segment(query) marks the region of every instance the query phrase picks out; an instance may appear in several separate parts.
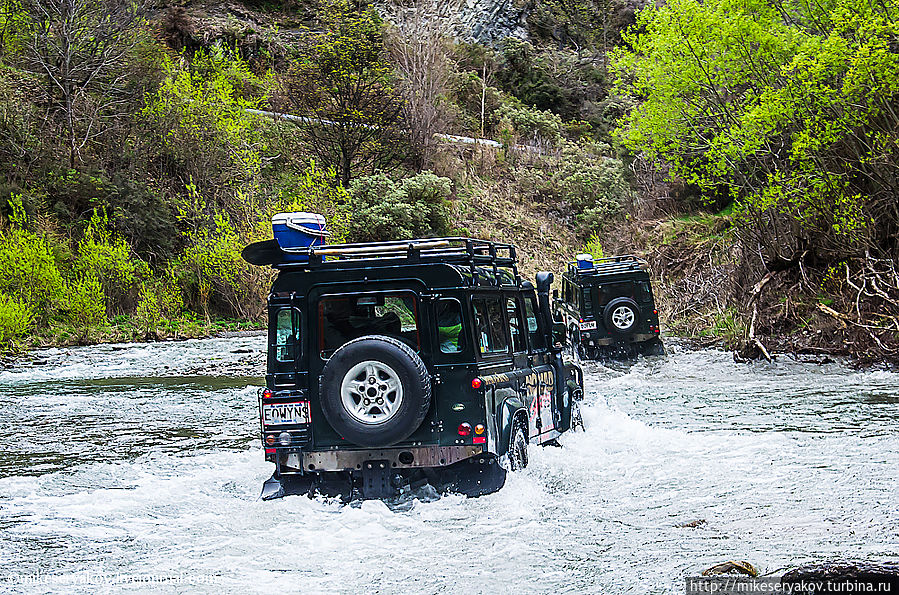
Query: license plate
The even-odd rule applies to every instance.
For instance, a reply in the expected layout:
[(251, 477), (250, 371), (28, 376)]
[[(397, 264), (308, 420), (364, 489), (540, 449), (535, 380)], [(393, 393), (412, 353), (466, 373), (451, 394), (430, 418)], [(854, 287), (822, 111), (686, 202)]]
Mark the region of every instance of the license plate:
[(597, 322), (595, 321), (585, 321), (587, 322), (583, 322), (579, 323), (579, 326), (580, 330), (595, 330), (597, 327)]
[(300, 402), (294, 402), (271, 404), (263, 404), (262, 409), (262, 418), (264, 426), (275, 425), (307, 424), (310, 423), (309, 401), (302, 401)]

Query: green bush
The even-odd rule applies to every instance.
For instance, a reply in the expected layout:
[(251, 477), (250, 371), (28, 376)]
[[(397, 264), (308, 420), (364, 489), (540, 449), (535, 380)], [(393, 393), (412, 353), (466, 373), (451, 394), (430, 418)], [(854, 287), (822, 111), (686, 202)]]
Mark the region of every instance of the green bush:
[(180, 315), (183, 304), (180, 290), (176, 285), (170, 273), (165, 278), (149, 280), (141, 286), (140, 295), (135, 314), (137, 321), (145, 332), (155, 332), (161, 323), (168, 318), (174, 318)]
[(106, 296), (100, 282), (93, 273), (87, 273), (77, 279), (71, 280), (66, 284), (65, 292), (66, 298), (64, 305), (60, 307), (65, 321), (77, 327), (84, 327), (105, 324), (107, 320), (106, 315)]
[(34, 318), (33, 308), (24, 302), (0, 293), (0, 350), (5, 348), (12, 341), (26, 333)]
[(633, 192), (627, 178), (625, 166), (621, 160), (606, 155), (611, 151), (609, 147), (601, 144), (564, 142), (560, 158), (543, 163), (543, 170), (536, 168), (519, 168), (516, 172), (516, 178), (522, 191), (551, 204), (567, 218), (571, 218), (582, 224), (586, 229), (600, 228), (610, 220), (617, 216), (632, 197)]
[(49, 311), (60, 298), (64, 285), (63, 279), (54, 256), (53, 246), (49, 239), (25, 230), (25, 216), (20, 197), (14, 197), (9, 203), (13, 210), (9, 227), (0, 234), (0, 293), (11, 296), (28, 304), (33, 308), (35, 315), (46, 318)]
[(595, 233), (593, 233), (582, 251), (591, 255), (596, 261), (605, 257), (603, 248), (599, 236)]
[(619, 161), (610, 158), (587, 163), (581, 163), (573, 161), (565, 161), (552, 180), (557, 190), (557, 196), (563, 201), (568, 203), (577, 213), (578, 220), (590, 227), (602, 226), (606, 222), (620, 213), (625, 199), (631, 194), (631, 188), (624, 176), (623, 164)]
[(114, 312), (123, 312), (133, 307), (133, 293), (140, 278), (150, 275), (149, 269), (145, 263), (132, 256), (129, 246), (123, 239), (113, 237), (108, 218), (104, 212), (95, 211), (81, 240), (78, 245), (78, 254), (74, 266), (75, 271), (86, 277), (95, 276), (107, 297), (110, 310)]
[(208, 316), (211, 306), (232, 316), (247, 317), (250, 310), (258, 301), (258, 296), (254, 295), (255, 271), (241, 258), (240, 253), (245, 244), (226, 215), (220, 213), (215, 216), (214, 226), (210, 229), (204, 228), (199, 229), (181, 257), (172, 263), (169, 270), (171, 275), (185, 291), (196, 310)]
[(400, 182), (399, 189), (416, 208), (416, 212), (425, 234), (440, 235), (448, 233), (449, 229), (449, 208), (448, 199), (451, 195), (452, 185), (449, 178), (439, 176), (429, 171), (424, 171), (412, 177), (404, 179)]
[(451, 184), (449, 179), (437, 176), (431, 172), (424, 172), (396, 183), (383, 173), (358, 178), (351, 183), (349, 191), (351, 199), (349, 207), (353, 215), (348, 240), (361, 242), (411, 238), (437, 235), (446, 233), (450, 226), (447, 200), (451, 192)]
[(561, 117), (549, 111), (544, 111), (524, 105), (506, 104), (498, 109), (497, 113), (500, 121), (499, 129), (509, 129), (524, 142), (541, 139), (554, 144), (560, 141), (563, 125)]

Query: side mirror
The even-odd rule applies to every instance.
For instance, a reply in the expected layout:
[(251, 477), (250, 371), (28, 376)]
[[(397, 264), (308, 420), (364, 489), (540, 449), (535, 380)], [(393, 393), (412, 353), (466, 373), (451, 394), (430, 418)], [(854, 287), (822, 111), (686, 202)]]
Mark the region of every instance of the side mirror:
[(553, 322), (552, 329), (552, 341), (554, 345), (559, 344), (563, 346), (567, 345), (567, 334), (566, 327), (564, 322)]

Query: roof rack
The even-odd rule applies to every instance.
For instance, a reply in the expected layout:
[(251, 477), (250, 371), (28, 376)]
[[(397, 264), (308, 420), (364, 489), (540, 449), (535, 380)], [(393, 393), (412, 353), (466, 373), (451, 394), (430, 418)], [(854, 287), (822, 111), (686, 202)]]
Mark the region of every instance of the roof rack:
[(629, 272), (637, 270), (642, 270), (647, 271), (649, 267), (648, 263), (643, 259), (638, 256), (632, 254), (600, 258), (595, 260), (592, 268), (582, 269), (578, 268), (577, 263), (573, 262), (569, 263), (568, 268), (569, 272), (574, 274), (583, 276), (588, 275), (597, 275), (601, 274), (606, 275)]
[(287, 253), (308, 255), (308, 262), (285, 262), (274, 265), (279, 269), (309, 269), (353, 267), (394, 264), (442, 263), (467, 266), (475, 285), (485, 269), (492, 271), (494, 278), (499, 278), (499, 269), (511, 269), (516, 283), (520, 285), (522, 281), (518, 271), (516, 247), (512, 244), (461, 237), (442, 237), (381, 242), (322, 245), (299, 249), (284, 249)]

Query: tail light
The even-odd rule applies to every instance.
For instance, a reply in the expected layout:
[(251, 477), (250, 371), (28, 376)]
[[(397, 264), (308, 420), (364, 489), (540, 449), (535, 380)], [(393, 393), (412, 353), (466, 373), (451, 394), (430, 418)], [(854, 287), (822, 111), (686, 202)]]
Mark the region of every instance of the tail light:
[(458, 435), (463, 436), (470, 436), (472, 429), (470, 423), (464, 422), (458, 426)]
[(267, 388), (263, 390), (262, 394), (262, 398), (265, 399), (269, 399), (273, 397), (273, 392), (269, 389)]
[(476, 390), (481, 388), (483, 384), (481, 379), (476, 377), (477, 378), (472, 379), (471, 383), (471, 387)]

